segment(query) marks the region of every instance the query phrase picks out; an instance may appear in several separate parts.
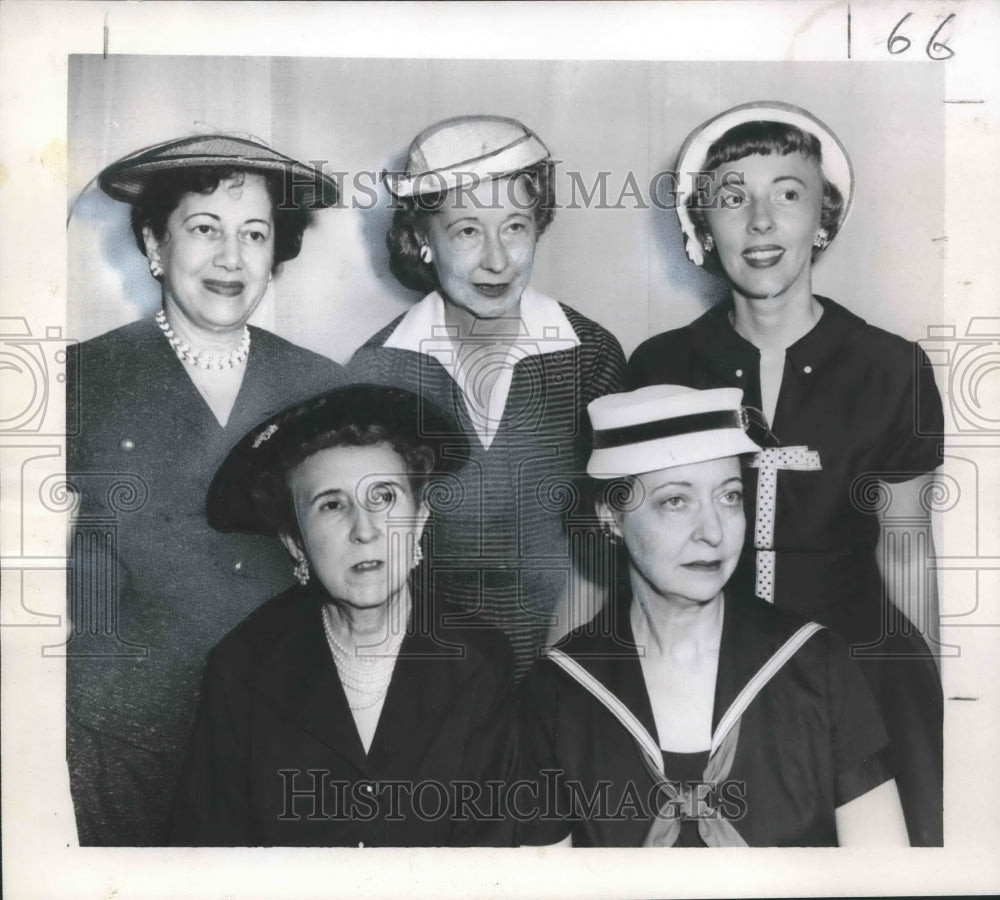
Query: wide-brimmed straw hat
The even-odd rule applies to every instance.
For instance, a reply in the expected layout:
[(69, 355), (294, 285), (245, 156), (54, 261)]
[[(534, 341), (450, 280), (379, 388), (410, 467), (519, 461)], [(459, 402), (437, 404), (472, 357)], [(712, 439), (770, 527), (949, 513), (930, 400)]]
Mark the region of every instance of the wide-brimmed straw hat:
[(492, 115), (471, 115), (451, 118), (435, 123), (420, 133), (410, 144), (405, 173), (385, 173), (384, 180), (389, 191), (398, 198), (436, 195), (473, 180), (500, 177), (517, 172), (549, 158), (549, 150), (536, 134), (516, 119)]
[(697, 265), (704, 264), (704, 254), (688, 207), (697, 173), (702, 172), (710, 146), (733, 127), (749, 122), (776, 122), (795, 126), (818, 139), (821, 147), (823, 175), (841, 192), (843, 200), (838, 226), (842, 226), (848, 215), (854, 199), (854, 177), (853, 168), (846, 150), (834, 132), (813, 114), (802, 108), (778, 101), (756, 101), (734, 107), (704, 122), (688, 136), (680, 150), (676, 167), (677, 191), (676, 210), (685, 239), (685, 247), (688, 257)]
[(254, 492), (266, 477), (282, 474), (288, 460), (300, 452), (302, 446), (325, 432), (352, 425), (363, 427), (378, 424), (403, 441), (429, 446), (435, 453), (435, 473), (448, 472), (459, 468), (467, 458), (468, 442), (456, 423), (436, 406), (410, 391), (373, 384), (353, 384), (340, 387), (289, 407), (255, 427), (233, 448), (214, 476), (206, 500), (207, 520), (212, 527), (222, 532), (239, 532), (276, 536), (279, 525), (260, 503)]
[(136, 151), (109, 165), (98, 176), (98, 184), (110, 197), (128, 203), (134, 203), (142, 196), (151, 175), (166, 170), (189, 167), (219, 167), (243, 169), (254, 172), (284, 174), (287, 193), (285, 200), (288, 206), (318, 209), (336, 205), (339, 195), (337, 182), (319, 170), (278, 152), (257, 138), (231, 133), (208, 133), (170, 140)]
[(588, 410), (593, 429), (593, 449), (586, 471), (594, 478), (605, 479), (656, 471), (662, 469), (759, 451), (760, 447), (746, 435), (748, 418), (741, 405), (742, 391), (737, 388), (698, 390), (675, 385), (651, 385), (630, 392), (606, 395), (590, 402)]

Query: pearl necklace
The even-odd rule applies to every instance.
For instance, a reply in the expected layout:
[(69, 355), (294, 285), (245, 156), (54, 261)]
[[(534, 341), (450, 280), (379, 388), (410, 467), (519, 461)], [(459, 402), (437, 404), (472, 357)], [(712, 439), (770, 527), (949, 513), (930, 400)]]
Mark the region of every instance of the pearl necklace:
[(176, 336), (168, 322), (164, 310), (159, 310), (155, 317), (156, 323), (167, 339), (178, 358), (189, 365), (207, 370), (214, 369), (234, 368), (246, 361), (249, 351), (251, 338), (249, 328), (244, 324), (242, 337), (238, 346), (227, 354), (212, 354), (202, 351), (196, 351), (188, 344)]
[[(322, 611), (324, 631), (350, 707), (354, 710), (369, 708), (380, 702), (387, 694), (403, 637), (403, 633), (390, 635), (387, 644), (376, 654), (358, 655), (357, 649), (350, 649), (339, 641), (334, 630), (330, 606), (325, 604)], [(409, 616), (409, 601), (406, 602), (405, 617)]]

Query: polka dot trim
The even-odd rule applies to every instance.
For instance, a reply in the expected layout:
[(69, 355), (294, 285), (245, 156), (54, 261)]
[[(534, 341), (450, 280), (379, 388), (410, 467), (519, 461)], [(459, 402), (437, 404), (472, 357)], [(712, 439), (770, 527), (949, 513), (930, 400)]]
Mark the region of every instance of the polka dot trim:
[(759, 469), (754, 535), (754, 546), (757, 551), (756, 564), (756, 594), (763, 599), (773, 603), (775, 572), (775, 554), (773, 550), (778, 471), (782, 469), (801, 470), (821, 470), (820, 454), (803, 446), (780, 448), (765, 448), (755, 456), (751, 465)]

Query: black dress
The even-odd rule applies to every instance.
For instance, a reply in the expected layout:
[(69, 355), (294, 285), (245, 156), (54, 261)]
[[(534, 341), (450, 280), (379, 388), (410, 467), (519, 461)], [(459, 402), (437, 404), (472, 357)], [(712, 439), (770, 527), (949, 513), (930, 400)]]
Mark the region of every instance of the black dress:
[[(742, 716), (734, 761), (725, 781), (718, 786), (718, 807), (749, 846), (837, 846), (834, 810), (891, 778), (884, 758), (887, 736), (876, 704), (857, 665), (848, 658), (842, 639), (826, 628), (811, 636), (756, 696)], [(574, 846), (642, 846), (662, 797), (634, 738), (598, 699), (551, 660), (542, 660), (522, 684), (522, 777), (537, 788), (536, 816), (522, 815), (518, 842), (535, 846), (556, 843), (571, 833)], [(713, 730), (744, 686), (804, 620), (755, 598), (730, 597), (727, 588), (712, 721)], [(657, 730), (628, 615), (627, 593), (587, 625), (557, 645), (621, 700), (654, 738)], [(678, 846), (701, 844), (684, 821)], [(686, 774), (665, 768), (667, 779), (685, 779)]]
[[(744, 590), (769, 592), (774, 603), (834, 628), (849, 640), (879, 701), (892, 741), (892, 758), (912, 845), (942, 844), (942, 693), (937, 671), (923, 637), (885, 596), (875, 553), (881, 527), (878, 516), (884, 497), (876, 483), (905, 481), (934, 470), (941, 462), (942, 407), (929, 362), (919, 346), (875, 327), (828, 299), (818, 297), (824, 312), (815, 327), (787, 350), (781, 388), (771, 429), (781, 447), (807, 447), (805, 464), (778, 470), (771, 484), (775, 513), (773, 532), (763, 543), (753, 526), (765, 483), (754, 468), (747, 471), (747, 545), (735, 580)], [(760, 407), (759, 350), (735, 332), (730, 322), (731, 300), (717, 305), (688, 326), (650, 338), (633, 353), (627, 370), (630, 387), (671, 382), (697, 388), (740, 387), (746, 405)], [(758, 573), (768, 542), (773, 553), (773, 572)]]

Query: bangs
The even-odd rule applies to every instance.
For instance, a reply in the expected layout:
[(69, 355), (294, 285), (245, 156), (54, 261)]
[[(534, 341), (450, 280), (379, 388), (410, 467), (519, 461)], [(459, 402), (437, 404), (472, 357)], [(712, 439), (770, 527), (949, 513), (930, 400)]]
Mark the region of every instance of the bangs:
[(822, 166), (822, 151), (819, 139), (795, 126), (771, 121), (751, 121), (735, 126), (726, 132), (709, 147), (703, 167), (703, 171), (711, 171), (721, 166), (752, 155), (786, 155), (798, 153)]

